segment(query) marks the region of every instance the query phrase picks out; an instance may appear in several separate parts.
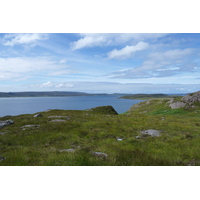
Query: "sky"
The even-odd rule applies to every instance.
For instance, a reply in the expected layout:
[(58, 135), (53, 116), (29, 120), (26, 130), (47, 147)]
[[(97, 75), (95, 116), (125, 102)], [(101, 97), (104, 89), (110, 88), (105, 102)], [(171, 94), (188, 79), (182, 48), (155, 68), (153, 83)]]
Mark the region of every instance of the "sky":
[(165, 93), (169, 94), (174, 93), (186, 93), (198, 91), (200, 87), (200, 33), (0, 33), (0, 92), (33, 91), (73, 91), (93, 93)]

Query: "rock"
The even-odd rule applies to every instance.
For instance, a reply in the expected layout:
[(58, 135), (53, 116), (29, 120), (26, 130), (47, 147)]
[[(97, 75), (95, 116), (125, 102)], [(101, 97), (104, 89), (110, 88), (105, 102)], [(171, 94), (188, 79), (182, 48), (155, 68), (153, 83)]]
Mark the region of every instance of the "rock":
[(0, 132), (0, 135), (3, 135), (7, 132)]
[(181, 100), (185, 102), (190, 104), (196, 102), (200, 102), (200, 91), (198, 91), (187, 95), (183, 97), (182, 98)]
[(23, 129), (21, 130), (26, 130), (26, 128), (34, 128), (32, 129), (37, 128), (39, 128), (40, 125), (38, 124), (36, 125), (32, 124), (34, 125), (27, 125), (20, 127)]
[(66, 122), (66, 120), (58, 119), (53, 119), (55, 120), (51, 120), (51, 122)]
[(186, 103), (184, 102), (179, 102), (181, 101), (175, 102), (174, 102), (171, 100), (168, 102), (170, 107), (172, 108), (170, 109), (176, 109), (181, 108), (186, 106)]
[(39, 113), (33, 116), (34, 117), (42, 117), (42, 114)]
[(75, 152), (77, 150), (75, 149), (62, 149), (64, 150), (59, 150), (59, 152)]
[(91, 151), (91, 154), (95, 155), (96, 157), (103, 158), (107, 158), (108, 155), (104, 153), (100, 152), (95, 152)]
[(199, 161), (195, 159), (192, 160), (185, 165), (190, 166), (200, 165), (200, 161)]
[(0, 162), (6, 159), (6, 157), (4, 157), (0, 156)]
[(136, 139), (139, 139), (141, 137), (139, 136), (135, 136)]
[(12, 124), (14, 124), (14, 121), (12, 120), (7, 120), (5, 121), (0, 121), (0, 128), (4, 128), (2, 127)]
[(67, 116), (50, 116), (47, 118), (66, 118), (64, 119), (69, 120), (71, 118)]
[(118, 114), (112, 106), (108, 105), (109, 106), (100, 106), (85, 110), (86, 111), (90, 111), (95, 114), (104, 114), (107, 115), (105, 114), (110, 115), (118, 115)]
[(117, 141), (122, 141), (124, 139), (118, 138)]
[(146, 135), (158, 137), (160, 136), (160, 131), (151, 129), (143, 131), (140, 131), (140, 133), (143, 133), (141, 134)]

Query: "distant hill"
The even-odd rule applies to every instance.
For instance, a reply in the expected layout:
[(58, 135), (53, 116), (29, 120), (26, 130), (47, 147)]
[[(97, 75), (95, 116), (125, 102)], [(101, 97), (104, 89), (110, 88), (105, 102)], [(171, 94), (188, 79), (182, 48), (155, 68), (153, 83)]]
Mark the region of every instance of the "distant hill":
[(175, 95), (170, 95), (158, 93), (159, 94), (136, 94), (126, 95), (119, 98), (128, 99), (137, 99), (144, 100), (158, 98), (171, 98), (177, 96)]
[(86, 96), (103, 95), (107, 95), (105, 94), (90, 94), (82, 92), (74, 92), (58, 91), (51, 91), (49, 92), (0, 92), (0, 97), (48, 97), (65, 96)]

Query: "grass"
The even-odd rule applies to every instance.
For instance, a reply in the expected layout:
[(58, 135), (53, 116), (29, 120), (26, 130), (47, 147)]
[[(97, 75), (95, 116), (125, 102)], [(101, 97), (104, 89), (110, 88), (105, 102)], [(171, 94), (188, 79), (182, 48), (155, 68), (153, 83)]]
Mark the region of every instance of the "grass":
[[(52, 110), (48, 112), (42, 112), (43, 117), (34, 118), (34, 115), (23, 115), (0, 118), (0, 120), (12, 119), (15, 123), (11, 125), (3, 127), (0, 131), (6, 133), (0, 136), (0, 155), (7, 158), (0, 162), (0, 166), (136, 166), (170, 166), (187, 165), (193, 160), (197, 161), (192, 165), (199, 165), (200, 157), (199, 153), (200, 149), (200, 133), (199, 106), (194, 110), (175, 109), (173, 110), (166, 104), (167, 100), (154, 100), (149, 103), (145, 102), (141, 102), (138, 107), (133, 108), (124, 114), (118, 115), (109, 107), (105, 107), (83, 111), (63, 110)], [(147, 129), (155, 129), (161, 131), (161, 137), (143, 137), (140, 132)], [(67, 116), (71, 119), (62, 122), (51, 122), (52, 119), (47, 117), (56, 115)], [(92, 151), (101, 152), (107, 154), (107, 157), (98, 157), (92, 154)], [(31, 127), (24, 130), (21, 127), (28, 124), (34, 124), (41, 125), (37, 128)], [(59, 150), (72, 148), (77, 150), (74, 152), (59, 152)], [(135, 138), (139, 135), (139, 139)]]

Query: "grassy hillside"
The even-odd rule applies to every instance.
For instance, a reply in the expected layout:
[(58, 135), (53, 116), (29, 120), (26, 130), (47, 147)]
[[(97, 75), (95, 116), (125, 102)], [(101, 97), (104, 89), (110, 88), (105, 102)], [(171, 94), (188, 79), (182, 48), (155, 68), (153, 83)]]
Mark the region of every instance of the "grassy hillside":
[[(195, 107), (191, 108), (185, 108), (171, 109), (167, 100), (153, 100), (148, 102), (142, 102), (133, 106), (128, 112), (122, 115), (118, 115), (111, 106), (105, 107), (100, 107), (83, 111), (63, 110), (52, 110), (48, 112), (42, 112), (42, 117), (32, 117), (35, 115), (23, 115), (6, 117), (0, 118), (0, 121), (11, 119), (15, 122), (0, 129), (0, 156), (7, 158), (1, 161), (0, 165), (5, 166), (36, 166), (40, 165), (45, 166), (116, 166), (153, 166), (200, 165), (200, 119), (200, 107), (199, 103), (195, 103)], [(155, 137), (141, 134), (141, 131), (150, 129), (158, 130), (161, 137)], [(27, 127), (25, 125), (36, 125)]]

